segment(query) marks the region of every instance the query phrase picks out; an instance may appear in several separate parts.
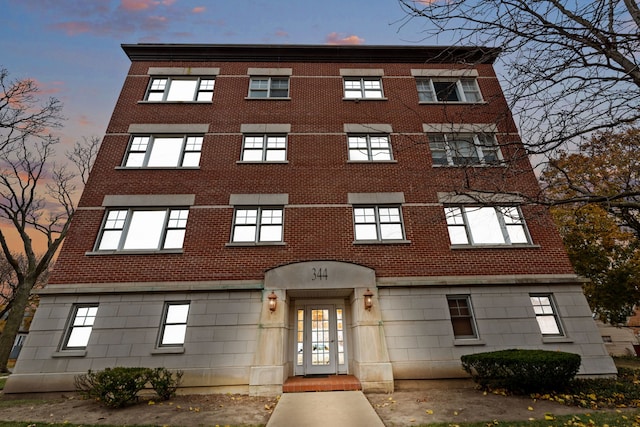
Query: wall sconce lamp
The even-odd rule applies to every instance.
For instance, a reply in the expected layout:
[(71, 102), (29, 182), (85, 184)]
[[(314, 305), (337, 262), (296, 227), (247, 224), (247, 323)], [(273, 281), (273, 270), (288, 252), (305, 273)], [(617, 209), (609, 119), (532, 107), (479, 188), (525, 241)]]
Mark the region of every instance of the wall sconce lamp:
[(373, 293), (370, 289), (366, 289), (368, 290), (363, 294), (364, 298), (364, 306), (365, 310), (371, 310), (373, 303), (372, 299), (374, 294)]
[(271, 312), (275, 312), (277, 305), (277, 295), (272, 291), (268, 296), (268, 305), (269, 309)]

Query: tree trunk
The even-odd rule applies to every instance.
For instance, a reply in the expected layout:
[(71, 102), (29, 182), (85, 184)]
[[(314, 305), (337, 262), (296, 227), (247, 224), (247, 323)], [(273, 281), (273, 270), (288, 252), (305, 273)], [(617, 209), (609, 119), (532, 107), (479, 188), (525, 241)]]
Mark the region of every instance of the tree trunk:
[(25, 310), (29, 301), (30, 292), (35, 284), (35, 280), (28, 277), (17, 287), (12, 309), (9, 313), (4, 329), (0, 337), (0, 372), (8, 372), (7, 366), (10, 354), (17, 335), (23, 320)]

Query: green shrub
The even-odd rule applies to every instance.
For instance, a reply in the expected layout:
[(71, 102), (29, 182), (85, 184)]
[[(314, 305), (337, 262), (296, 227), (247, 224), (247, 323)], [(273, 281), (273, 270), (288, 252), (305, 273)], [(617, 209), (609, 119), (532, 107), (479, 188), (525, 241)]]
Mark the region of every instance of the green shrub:
[(152, 370), (149, 374), (148, 380), (151, 386), (161, 400), (167, 400), (174, 396), (178, 387), (179, 387), (183, 373), (182, 371), (177, 371), (174, 376), (168, 369), (160, 367)]
[(512, 349), (507, 350), (466, 355), (461, 357), (462, 365), (464, 369), (481, 388), (488, 389), (505, 389), (514, 393), (527, 393), (560, 390), (566, 387), (579, 370), (581, 359), (579, 355), (570, 353), (540, 350), (525, 350)]
[(107, 368), (103, 371), (94, 372), (90, 370), (85, 374), (77, 375), (74, 379), (76, 389), (87, 398), (94, 399), (111, 408), (120, 408), (138, 400), (138, 393), (148, 385), (154, 390), (160, 399), (167, 400), (173, 396), (179, 386), (183, 372), (178, 370), (175, 375), (165, 368), (159, 368), (115, 367)]
[(107, 406), (113, 408), (119, 408), (138, 400), (138, 392), (143, 389), (148, 381), (148, 377), (151, 369), (145, 368), (115, 367), (96, 372), (89, 370), (88, 373), (76, 376), (74, 380), (76, 389), (87, 398), (95, 399)]

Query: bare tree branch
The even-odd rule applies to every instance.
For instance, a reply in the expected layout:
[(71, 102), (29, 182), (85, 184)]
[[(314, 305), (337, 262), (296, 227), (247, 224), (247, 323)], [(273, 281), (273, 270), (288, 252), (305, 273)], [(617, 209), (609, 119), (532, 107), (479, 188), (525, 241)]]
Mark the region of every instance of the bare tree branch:
[(400, 28), (415, 19), (426, 20), (428, 25), (423, 33), (424, 39), (435, 40), (446, 38), (456, 45), (498, 46), (504, 50), (500, 60), (506, 70), (502, 80), (507, 98), (518, 121), (524, 143), (531, 153), (547, 153), (577, 142), (580, 137), (589, 137), (593, 132), (612, 129), (636, 122), (640, 117), (640, 71), (638, 60), (640, 53), (640, 9), (634, 0), (598, 0), (591, 2), (571, 2), (564, 0), (531, 1), (527, 0), (482, 0), (471, 2), (462, 0), (430, 1), (398, 0), (406, 15), (406, 19), (400, 23)]
[[(18, 254), (10, 244), (5, 229), (0, 228), (0, 245), (4, 258), (11, 269), (12, 291), (7, 321), (0, 339), (0, 372), (7, 370), (8, 358), (16, 335), (21, 325), (25, 309), (29, 303), (31, 290), (45, 280), (53, 258), (67, 234), (74, 212), (79, 191), (86, 181), (100, 142), (98, 138), (84, 139), (84, 143), (77, 143), (72, 151), (67, 154), (67, 162), (59, 165), (53, 162), (59, 139), (47, 133), (49, 128), (60, 125), (61, 104), (53, 98), (42, 104), (37, 103), (38, 88), (32, 80), (7, 81), (7, 70), (1, 69), (0, 74), (0, 117), (0, 220), (18, 234), (23, 249)], [(32, 232), (44, 236), (46, 244), (41, 253), (35, 248), (31, 236)]]

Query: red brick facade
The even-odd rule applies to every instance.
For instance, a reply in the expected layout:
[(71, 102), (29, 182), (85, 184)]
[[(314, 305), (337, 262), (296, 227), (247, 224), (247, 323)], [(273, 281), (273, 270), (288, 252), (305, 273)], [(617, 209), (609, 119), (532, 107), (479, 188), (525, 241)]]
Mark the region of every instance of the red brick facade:
[[(573, 274), (559, 236), (544, 209), (524, 206), (522, 210), (533, 244), (522, 247), (452, 249), (438, 192), (458, 191), (465, 177), (477, 188), (534, 194), (539, 187), (527, 160), (520, 160), (520, 172), (508, 172), (502, 167), (434, 167), (423, 123), (496, 123), (499, 144), (520, 140), (490, 60), (473, 66), (484, 104), (419, 104), (413, 69), (468, 69), (468, 65), (435, 62), (418, 50), (414, 61), (401, 63), (379, 60), (374, 52), (370, 63), (350, 63), (347, 55), (334, 54), (334, 61), (292, 60), (260, 62), (215, 57), (170, 61), (133, 59), (91, 175), (49, 284), (180, 281), (260, 280), (268, 269), (291, 263), (318, 259), (351, 262), (374, 269), (377, 277), (554, 274)], [(191, 206), (182, 253), (126, 254), (98, 254), (93, 251), (105, 212), (101, 206), (105, 195), (195, 194), (195, 204)], [(205, 133), (199, 169), (125, 169), (121, 167), (130, 139), (130, 124), (209, 124), (209, 132)], [(287, 193), (290, 201), (284, 208), (284, 245), (239, 247), (229, 245), (234, 209), (229, 204), (230, 194), (260, 194)], [(347, 203), (347, 193), (375, 193), (380, 192), (403, 192), (405, 201), (401, 207), (407, 243), (389, 244), (354, 244), (353, 208)], [(149, 67), (219, 67), (211, 103), (142, 103), (150, 80)], [(243, 139), (241, 124), (290, 124), (286, 164), (239, 164)], [(344, 123), (385, 123), (393, 127), (390, 137), (395, 163), (349, 163)], [(247, 99), (250, 67), (291, 68), (289, 100)], [(385, 100), (344, 100), (341, 68), (384, 69), (382, 80)], [(505, 159), (524, 149), (520, 144), (502, 146)], [(170, 47), (165, 47), (164, 56), (171, 56)]]

